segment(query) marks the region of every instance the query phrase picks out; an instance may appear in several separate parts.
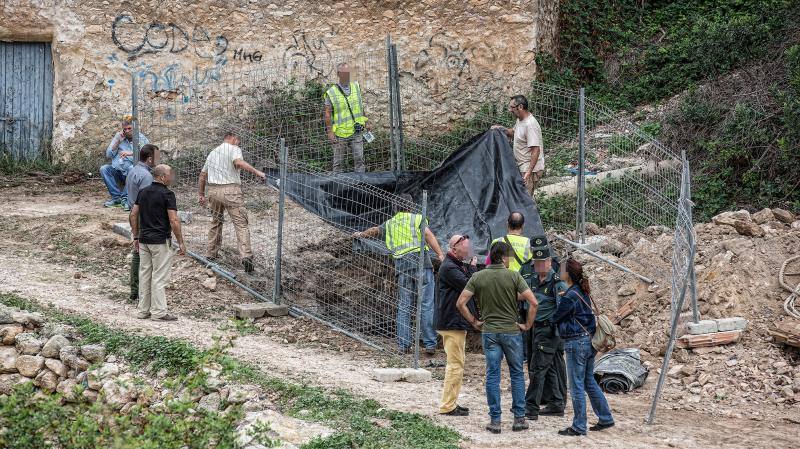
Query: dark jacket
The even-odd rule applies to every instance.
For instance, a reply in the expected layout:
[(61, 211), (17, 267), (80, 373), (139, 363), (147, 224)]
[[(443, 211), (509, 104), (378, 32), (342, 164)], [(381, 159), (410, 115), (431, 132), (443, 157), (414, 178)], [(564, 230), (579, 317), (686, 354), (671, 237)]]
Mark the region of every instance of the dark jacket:
[(553, 316), (552, 321), (558, 324), (560, 336), (565, 339), (589, 332), (588, 333), (590, 337), (594, 335), (596, 325), (594, 316), (591, 306), (591, 298), (583, 292), (579, 285), (575, 284), (566, 291), (559, 302), (558, 308)]
[[(477, 271), (476, 267), (464, 263), (448, 253), (440, 267), (436, 292), (436, 304), (437, 304), (435, 321), (437, 330), (472, 330), (473, 328), (464, 318), (456, 306), (458, 298), (464, 289), (470, 277)], [(478, 317), (474, 299), (473, 297), (467, 304), (470, 311), (474, 316)]]

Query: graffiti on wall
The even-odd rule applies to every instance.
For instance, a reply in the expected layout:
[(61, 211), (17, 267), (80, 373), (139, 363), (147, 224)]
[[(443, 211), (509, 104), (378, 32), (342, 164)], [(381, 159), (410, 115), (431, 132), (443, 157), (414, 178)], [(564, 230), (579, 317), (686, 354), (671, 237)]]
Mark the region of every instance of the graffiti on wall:
[(503, 83), (494, 66), (499, 62), (494, 50), (483, 41), (473, 45), (466, 45), (461, 42), (442, 33), (437, 33), (428, 40), (427, 46), (418, 53), (413, 63), (413, 73), (426, 84), (434, 97), (441, 97), (450, 92), (479, 91), (481, 95), (491, 94), (502, 89)]
[(183, 27), (172, 22), (166, 23), (155, 21), (143, 24), (137, 23), (132, 16), (125, 14), (120, 14), (114, 20), (111, 27), (111, 39), (118, 49), (126, 53), (129, 61), (133, 61), (142, 55), (158, 53), (180, 54), (186, 51), (193, 51), (196, 56), (206, 59), (216, 59), (224, 55), (228, 47), (228, 39), (223, 35), (212, 36), (205, 28), (199, 25), (193, 26), (189, 32), (187, 27)]
[(283, 57), (283, 62), (287, 72), (287, 77), (300, 80), (311, 79), (323, 79), (328, 77), (333, 71), (332, 56), (330, 49), (325, 41), (322, 37), (313, 38), (309, 36), (303, 31), (295, 31), (292, 36), (292, 43), (285, 49)]

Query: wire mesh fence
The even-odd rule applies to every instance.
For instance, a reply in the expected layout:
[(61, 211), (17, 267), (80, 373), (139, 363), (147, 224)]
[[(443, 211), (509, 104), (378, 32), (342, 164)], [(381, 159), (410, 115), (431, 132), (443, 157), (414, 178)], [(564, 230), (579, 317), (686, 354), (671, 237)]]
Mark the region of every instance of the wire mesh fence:
[[(264, 61), (254, 69), (225, 70), (215, 82), (168, 91), (154, 91), (143, 81), (135, 92), (139, 128), (162, 149), (162, 160), (176, 168), (177, 178), (175, 189), (180, 206), (191, 220), (184, 229), (189, 250), (201, 255), (216, 256), (214, 262), (234, 278), (270, 299), (279, 286), (277, 300), (284, 300), (297, 313), (309, 315), (375, 347), (405, 354), (405, 336), (424, 333), (413, 321), (423, 314), (416, 299), (426, 271), (400, 276), (399, 264), (386, 251), (385, 233), (368, 238), (353, 238), (353, 233), (381, 225), (394, 216), (392, 205), (400, 205), (409, 213), (422, 214), (421, 197), (409, 202), (347, 174), (356, 168), (351, 145), (344, 149), (344, 173), (334, 172), (334, 145), (326, 130), (324, 92), (336, 81), (336, 66), (345, 61), (362, 89), (368, 127), (376, 139), (363, 145), (366, 172), (415, 172), (431, 170), (467, 141), (496, 124), (513, 126), (508, 93), (492, 84), (467, 92), (467, 83), (487, 81), (445, 58), (424, 61), (427, 73), (438, 76), (435, 85), (410, 73), (420, 62), (399, 52), (389, 42), (340, 53), (328, 59), (287, 66), (285, 61)], [(545, 174), (534, 196), (545, 228), (560, 234), (585, 228), (584, 221), (636, 227), (680, 225), (679, 198), (681, 193), (682, 159), (648, 133), (574, 90), (533, 82), (524, 93), (543, 133)], [(242, 158), (266, 176), (267, 182), (244, 170), (241, 176), (241, 198), (252, 248), (254, 271), (248, 274), (241, 262), (247, 255), (232, 223), (223, 223), (219, 253), (209, 247), (221, 219), (198, 200), (198, 180), (210, 151), (221, 144), (225, 131), (239, 135)], [(441, 114), (442, 104), (464, 104), (461, 118)], [(345, 211), (358, 219), (333, 222), (323, 211)], [(676, 239), (676, 258), (684, 257), (688, 242)], [(279, 189), (288, 194), (282, 220), (279, 209)], [(285, 177), (281, 177), (281, 138), (285, 144)], [(683, 279), (680, 269), (673, 274)]]

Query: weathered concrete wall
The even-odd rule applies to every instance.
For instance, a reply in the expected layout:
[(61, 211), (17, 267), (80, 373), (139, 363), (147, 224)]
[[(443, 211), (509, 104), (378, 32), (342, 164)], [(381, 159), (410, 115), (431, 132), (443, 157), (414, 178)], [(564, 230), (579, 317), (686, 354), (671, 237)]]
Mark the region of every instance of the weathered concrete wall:
[[(417, 94), (434, 102), (443, 99), (448, 110), (458, 109), (458, 102), (507, 93), (526, 84), (535, 74), (534, 54), (548, 50), (554, 41), (558, 9), (556, 0), (415, 0), (310, 2), (306, 1), (204, 0), (194, 3), (171, 0), (118, 1), (114, 0), (0, 0), (0, 40), (52, 42), (55, 71), (53, 153), (64, 160), (79, 152), (99, 152), (111, 138), (117, 118), (130, 110), (130, 82), (132, 74), (150, 90), (177, 92), (193, 102), (186, 86), (208, 87), (227, 72), (250, 66), (271, 65), (280, 73), (330, 79), (336, 54), (358, 46), (380, 50), (387, 33), (391, 33), (398, 45), (402, 75), (420, 89)], [(463, 95), (447, 94), (454, 88)]]

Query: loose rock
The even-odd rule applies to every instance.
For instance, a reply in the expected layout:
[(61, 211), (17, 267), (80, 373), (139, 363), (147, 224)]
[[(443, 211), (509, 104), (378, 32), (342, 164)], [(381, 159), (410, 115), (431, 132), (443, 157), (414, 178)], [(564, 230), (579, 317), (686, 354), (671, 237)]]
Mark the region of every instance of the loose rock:
[(208, 277), (202, 282), (202, 286), (211, 291), (215, 291), (217, 286), (217, 281), (216, 277)]
[(44, 345), (42, 348), (41, 353), (42, 356), (50, 358), (58, 358), (61, 348), (70, 344), (69, 340), (62, 335), (58, 334), (52, 336)]
[(24, 376), (30, 378), (35, 378), (44, 365), (44, 357), (29, 355), (20, 355), (16, 361), (16, 367), (19, 373)]
[(58, 359), (50, 358), (45, 358), (45, 367), (55, 373), (60, 377), (67, 377), (68, 372), (68, 368), (63, 364), (63, 362)]
[(759, 225), (750, 221), (736, 220), (733, 225), (736, 230), (740, 235), (756, 237), (763, 237), (765, 234), (764, 229)]
[(16, 336), (24, 331), (24, 328), (20, 325), (15, 323), (13, 324), (8, 324), (0, 325), (0, 339), (3, 345), (14, 345)]
[(91, 345), (85, 345), (81, 347), (81, 352), (82, 356), (90, 362), (95, 363), (104, 362), (106, 355), (106, 350), (104, 346), (97, 344)]
[(53, 372), (48, 369), (43, 369), (35, 378), (34, 384), (42, 389), (52, 393), (55, 391), (58, 384), (58, 380), (59, 376)]
[(30, 381), (29, 379), (17, 373), (12, 374), (0, 374), (0, 394), (12, 394), (15, 386), (21, 383)]
[(760, 225), (766, 223), (775, 219), (775, 217), (771, 209), (765, 208), (751, 216), (752, 220), (756, 223)]
[(771, 210), (775, 218), (782, 222), (787, 224), (791, 224), (795, 219), (794, 215), (790, 212), (780, 208), (776, 208)]
[(0, 347), (0, 374), (5, 373), (17, 373), (16, 363), (18, 356), (18, 354), (14, 347)]
[(43, 342), (37, 338), (35, 334), (31, 333), (20, 333), (15, 338), (15, 343), (18, 353), (25, 355), (36, 355), (41, 351)]

